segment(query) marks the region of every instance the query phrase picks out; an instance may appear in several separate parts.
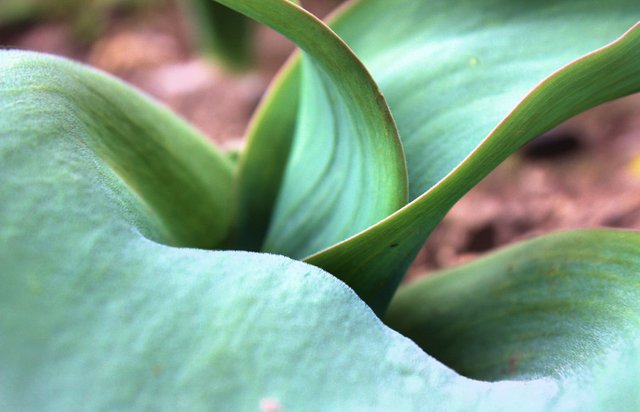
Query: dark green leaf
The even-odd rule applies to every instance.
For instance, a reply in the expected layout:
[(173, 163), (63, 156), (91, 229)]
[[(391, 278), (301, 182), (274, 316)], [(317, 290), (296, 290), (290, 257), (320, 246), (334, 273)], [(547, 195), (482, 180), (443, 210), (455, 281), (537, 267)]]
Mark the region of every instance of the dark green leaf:
[(245, 150), (240, 153), (238, 172), (236, 229), (234, 233), (234, 240), (237, 248), (249, 250), (260, 250), (264, 241), (274, 209), (288, 157), (294, 132), (299, 96), (298, 84), (299, 80), (299, 69), (297, 65), (286, 65), (273, 82), (283, 81), (282, 87), (274, 87), (255, 113), (249, 128)]
[(222, 64), (233, 70), (245, 70), (249, 68), (253, 60), (253, 33), (251, 22), (244, 16), (212, 0), (185, 0), (184, 4), (195, 39), (202, 53), (214, 57)]

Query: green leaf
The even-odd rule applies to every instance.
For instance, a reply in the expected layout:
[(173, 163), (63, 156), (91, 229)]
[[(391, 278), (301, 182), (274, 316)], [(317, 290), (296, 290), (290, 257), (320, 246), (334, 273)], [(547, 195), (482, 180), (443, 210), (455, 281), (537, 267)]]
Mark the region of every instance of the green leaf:
[(614, 401), (618, 405), (602, 403), (600, 407), (609, 410), (631, 410), (640, 405), (640, 398), (632, 382), (638, 382), (640, 352), (640, 234), (636, 232), (594, 230), (554, 234), (518, 244), (471, 263), (430, 276), (401, 288), (389, 307), (385, 322), (396, 330), (418, 343), (424, 350), (466, 376), (486, 380), (553, 378), (565, 389), (567, 399), (585, 403), (582, 410), (586, 410), (589, 402)]
[[(358, 232), (394, 212), (406, 202), (406, 174), (403, 153), (391, 115), (375, 84), (362, 65), (342, 41), (317, 19), (302, 9), (285, 0), (252, 0), (234, 1), (226, 0), (222, 3), (273, 27), (296, 42), (307, 54), (300, 69), (300, 76), (305, 79), (302, 88), (294, 141), (264, 245), (263, 250), (298, 258), (306, 256)], [(257, 156), (254, 149), (242, 165), (248, 165), (253, 159), (268, 160), (269, 165), (278, 164), (266, 156), (268, 152)], [(275, 96), (272, 108), (287, 103), (284, 98)], [(293, 70), (290, 78), (295, 78), (297, 71)], [(251, 166), (259, 174), (261, 169)], [(247, 176), (247, 168), (240, 172)], [(250, 184), (256, 180), (248, 176)], [(266, 170), (274, 166), (264, 165)]]
[[(135, 222), (153, 219), (118, 177), (104, 172), (91, 151), (78, 149), (78, 142), (56, 134), (46, 139), (3, 133), (0, 142), (0, 198), (0, 261), (4, 264), (0, 277), (0, 405), (7, 410), (81, 410), (141, 409), (154, 410), (256, 410), (262, 405), (277, 405), (289, 410), (469, 410), (513, 410), (527, 404), (528, 410), (602, 408), (614, 405), (609, 398), (629, 408), (637, 398), (635, 368), (619, 368), (620, 364), (637, 365), (639, 351), (615, 352), (593, 381), (609, 385), (606, 391), (550, 379), (489, 384), (461, 377), (429, 356), (404, 337), (381, 324), (371, 310), (342, 282), (316, 268), (278, 256), (240, 252), (219, 252), (168, 247), (142, 237)], [(619, 305), (614, 298), (609, 306), (616, 321), (637, 293), (634, 285)], [(631, 245), (626, 236), (611, 246)], [(619, 383), (620, 373), (630, 381)], [(616, 297), (617, 282), (609, 297)]]
[[(5, 410), (240, 410), (251, 410), (276, 402), (289, 410), (317, 410), (397, 407), (408, 410), (445, 401), (450, 393), (457, 393), (456, 402), (473, 402), (483, 389), (472, 390), (477, 384), (463, 379), (419, 350), (414, 344), (384, 326), (364, 303), (343, 283), (317, 268), (279, 256), (241, 252), (208, 251), (164, 246), (171, 240), (154, 210), (143, 206), (137, 193), (108, 165), (94, 135), (86, 131), (107, 130), (123, 151), (137, 149), (143, 137), (152, 149), (170, 131), (178, 147), (194, 136), (170, 115), (113, 80), (79, 66), (47, 56), (0, 51), (3, 77), (0, 81), (0, 257), (0, 409)], [(122, 142), (121, 131), (135, 113), (136, 125), (152, 117), (151, 134), (140, 136), (132, 126), (131, 141)], [(164, 172), (148, 161), (132, 164), (138, 173), (169, 175), (177, 172), (173, 163), (164, 163)], [(456, 381), (463, 385), (446, 388)]]
[(239, 71), (248, 69), (253, 61), (253, 33), (251, 22), (244, 16), (212, 0), (186, 0), (184, 4), (185, 10), (189, 18), (189, 22), (192, 27), (195, 39), (201, 52), (216, 59), (222, 64), (230, 69)]
[(264, 241), (274, 209), (288, 157), (295, 128), (299, 94), (298, 86), (299, 78), (299, 66), (287, 64), (277, 75), (273, 84), (283, 81), (282, 86), (273, 87), (270, 94), (261, 102), (253, 117), (247, 133), (245, 149), (239, 155), (238, 178), (236, 200), (237, 214), (234, 219), (236, 226), (234, 233), (234, 242), (237, 247), (244, 250), (260, 250)]
[(307, 258), (307, 262), (323, 268), (349, 284), (379, 313), (383, 311), (407, 267), (431, 231), (455, 202), (504, 159), (526, 142), (572, 116), (599, 104), (640, 90), (640, 26), (636, 27), (607, 47), (583, 57), (588, 52), (613, 40), (640, 17), (636, 2), (623, 0), (605, 3), (566, 0), (522, 3), (503, 1), (475, 2), (389, 2), (374, 0), (356, 3), (334, 21), (334, 27), (368, 66), (389, 102), (406, 150), (412, 203), (373, 227), (339, 244)]
[[(462, 377), (421, 351), (415, 344), (382, 324), (354, 292), (328, 273), (300, 262), (273, 255), (188, 249), (169, 245), (192, 245), (226, 237), (227, 203), (231, 164), (182, 122), (113, 79), (64, 60), (28, 53), (1, 51), (0, 60), (0, 252), (0, 409), (5, 410), (177, 410), (254, 410), (277, 404), (285, 410), (468, 410), (470, 405), (476, 410), (557, 410), (632, 409), (640, 404), (637, 389), (640, 349), (637, 333), (638, 271), (638, 234), (602, 232), (592, 236), (563, 235), (543, 247), (538, 265), (552, 269), (547, 260), (565, 246), (575, 258), (592, 263), (588, 268), (566, 260), (555, 265), (571, 274), (586, 274), (592, 282), (568, 281), (535, 296), (546, 301), (574, 297), (576, 309), (593, 310), (593, 316), (576, 317), (588, 327), (599, 327), (592, 336), (578, 328), (571, 313), (545, 312), (549, 319), (569, 327), (568, 343), (587, 338), (588, 360), (576, 349), (562, 371), (529, 366), (545, 378), (524, 381), (482, 382)], [(531, 247), (517, 252), (526, 259), (520, 268), (535, 266), (525, 256), (536, 256)], [(500, 276), (485, 275), (488, 282), (501, 283)]]
[(40, 14), (37, 1), (35, 0), (6, 0), (0, 3), (0, 25), (6, 25), (17, 24), (31, 20)]
[[(110, 82), (111, 90), (100, 94), (105, 99), (117, 93), (124, 108), (138, 101), (139, 122), (149, 110), (160, 130), (171, 130), (175, 122), (168, 113), (159, 110), (113, 80), (54, 58), (30, 54), (0, 52), (3, 76), (0, 85), (0, 216), (0, 405), (2, 410), (111, 410), (134, 409), (159, 410), (257, 410), (261, 400), (275, 398), (288, 408), (307, 406), (317, 408), (368, 402), (367, 390), (384, 387), (383, 381), (394, 373), (402, 385), (402, 350), (413, 356), (424, 356), (415, 346), (383, 326), (357, 296), (338, 280), (314, 267), (282, 257), (241, 252), (218, 252), (168, 247), (142, 236), (163, 230), (152, 209), (142, 207), (136, 193), (102, 161), (92, 146), (83, 139), (84, 123), (91, 118), (108, 130), (115, 130), (113, 119), (84, 104), (82, 85)], [(379, 367), (369, 361), (384, 355), (396, 341), (401, 344), (400, 353)], [(150, 161), (131, 164), (139, 172), (156, 173)], [(68, 102), (56, 85), (64, 76), (65, 91), (78, 97)], [(353, 391), (352, 385), (369, 379), (371, 387)], [(370, 402), (391, 404), (390, 389), (386, 389), (388, 396)], [(355, 368), (352, 374), (344, 374), (341, 364)], [(131, 138), (152, 140), (155, 135), (135, 135)], [(129, 151), (137, 147), (136, 140), (126, 143)], [(90, 100), (110, 108), (109, 101)], [(53, 85), (37, 82), (45, 76)], [(165, 164), (167, 172), (175, 170), (170, 162)], [(329, 374), (339, 379), (327, 381)]]
[[(317, 268), (279, 256), (241, 252), (221, 252), (168, 247), (144, 237), (139, 228), (158, 224), (150, 210), (140, 208), (139, 199), (120, 178), (103, 165), (95, 153), (60, 129), (45, 136), (5, 127), (9, 118), (4, 110), (0, 116), (0, 226), (0, 263), (0, 365), (0, 404), (3, 410), (178, 410), (256, 410), (262, 405), (279, 405), (288, 410), (469, 410), (512, 410), (524, 404), (532, 411), (561, 405), (599, 407), (613, 405), (598, 398), (608, 394), (618, 401), (634, 399), (636, 391), (584, 393), (549, 379), (490, 384), (461, 377), (420, 350), (415, 344), (383, 325), (366, 305), (343, 283)], [(14, 98), (6, 100), (8, 84), (2, 83), (3, 107), (11, 107), (11, 116), (33, 114), (31, 107)], [(55, 62), (47, 75), (54, 80), (58, 71), (67, 73), (72, 65), (48, 58), (14, 54), (10, 57)], [(613, 375), (602, 374), (594, 378), (607, 382)], [(155, 118), (156, 122), (166, 122), (167, 112)], [(624, 369), (630, 378), (636, 377), (631, 369)], [(626, 306), (611, 306), (614, 312)]]
[[(136, 93), (113, 78), (59, 58), (23, 52), (3, 51), (0, 55), (0, 134), (4, 149), (0, 159), (9, 174), (3, 177), (3, 201), (16, 195), (6, 187), (12, 165), (34, 165), (26, 151), (20, 158), (8, 151), (13, 146), (33, 145), (34, 150), (61, 140), (73, 148), (68, 156), (87, 152), (102, 174), (95, 182), (111, 187), (121, 195), (133, 196), (138, 211), (130, 216), (140, 231), (150, 238), (170, 245), (209, 248), (220, 247), (229, 234), (232, 175), (231, 163), (199, 134), (169, 112)], [(40, 194), (43, 207), (56, 202), (55, 190), (65, 190), (56, 183), (60, 173), (42, 176), (51, 181), (52, 188)], [(40, 160), (53, 168), (65, 159), (53, 156), (49, 159), (45, 156)], [(82, 175), (75, 175), (76, 180), (83, 179)]]

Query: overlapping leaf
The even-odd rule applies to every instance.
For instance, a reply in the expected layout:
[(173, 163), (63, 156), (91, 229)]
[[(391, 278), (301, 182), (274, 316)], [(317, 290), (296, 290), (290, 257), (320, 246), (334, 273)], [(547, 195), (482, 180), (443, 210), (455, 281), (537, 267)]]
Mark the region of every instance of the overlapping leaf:
[[(575, 59), (616, 39), (640, 18), (635, 2), (624, 0), (607, 3), (566, 0), (522, 3), (503, 1), (474, 2), (470, 1), (392, 2), (374, 0), (353, 3), (333, 20), (332, 25), (368, 67), (386, 97), (395, 119), (406, 151), (412, 203), (382, 223), (342, 243), (307, 258), (308, 262), (324, 268), (349, 284), (371, 305), (381, 312), (389, 300), (407, 266), (428, 234), (457, 200), (508, 155), (525, 142), (575, 114), (608, 100), (640, 90), (638, 27), (610, 47), (554, 72)], [(264, 106), (260, 119), (269, 119), (269, 111), (282, 111), (281, 102)], [(253, 133), (252, 140), (280, 139)], [(279, 81), (280, 87), (288, 87), (286, 79)]]
[[(482, 285), (463, 268), (402, 292), (386, 320), (469, 376), (499, 379), (510, 376), (539, 379), (490, 383), (470, 380), (445, 367), (399, 334), (385, 327), (351, 289), (321, 270), (283, 257), (242, 252), (218, 252), (170, 247), (166, 245), (216, 247), (227, 237), (230, 164), (178, 120), (112, 79), (59, 59), (22, 53), (0, 52), (0, 262), (0, 406), (4, 409), (203, 409), (254, 410), (262, 405), (278, 405), (283, 409), (468, 410), (471, 404), (476, 410), (571, 410), (635, 407), (640, 402), (635, 388), (640, 352), (636, 317), (640, 243), (636, 233), (567, 234), (525, 244), (469, 267), (483, 279)], [(435, 220), (463, 191), (528, 136), (574, 112), (634, 89), (639, 38), (636, 30), (612, 46), (573, 65), (538, 88), (502, 126), (508, 139), (492, 138), (414, 205), (433, 204), (432, 208), (411, 206), (388, 220), (413, 218), (418, 223)], [(327, 30), (303, 12), (279, 0), (233, 2), (249, 13), (296, 34), (302, 26), (312, 30), (300, 41), (319, 41), (308, 48), (313, 53), (326, 42), (332, 44), (324, 52), (341, 48)], [(307, 76), (321, 76), (328, 95), (354, 103), (375, 91), (368, 78), (345, 93), (320, 53)], [(391, 242), (409, 226), (383, 223), (369, 246)], [(377, 99), (374, 107), (360, 106), (341, 120), (360, 119), (368, 107), (389, 131), (384, 103)], [(365, 258), (357, 247), (336, 248), (343, 261)], [(384, 244), (405, 260), (414, 249), (399, 243)], [(407, 307), (424, 298), (434, 298), (410, 317)], [(484, 328), (506, 338), (499, 342), (481, 334)], [(489, 341), (497, 347), (483, 359), (480, 352)], [(563, 359), (553, 358), (554, 344), (562, 351)], [(386, 146), (393, 134), (376, 135)], [(343, 62), (359, 68), (346, 53)], [(529, 338), (521, 333), (521, 325), (528, 325)], [(415, 239), (427, 229), (418, 225)], [(544, 334), (550, 324), (557, 335)], [(371, 0), (368, 7), (385, 5)]]
[[(582, 393), (573, 381), (542, 379), (524, 382), (483, 383), (461, 377), (421, 351), (412, 342), (382, 325), (370, 309), (344, 284), (319, 269), (281, 257), (243, 252), (218, 252), (167, 247), (141, 236), (141, 227), (149, 235), (162, 226), (148, 209), (140, 207), (140, 198), (79, 138), (81, 129), (70, 102), (43, 113), (34, 109), (54, 87), (36, 84), (36, 75), (17, 98), (17, 87), (2, 86), (2, 105), (0, 150), (1, 202), (0, 293), (0, 405), (7, 410), (132, 409), (253, 410), (267, 404), (289, 409), (326, 410), (369, 408), (375, 410), (467, 410), (470, 404), (478, 410), (510, 410), (525, 404), (531, 410), (612, 405), (606, 395), (634, 401), (636, 389), (617, 384), (620, 364), (635, 365), (637, 350), (601, 358), (609, 366), (594, 370), (596, 383), (604, 382), (613, 390)], [(597, 282), (582, 290), (583, 299), (612, 302), (611, 297), (624, 298), (616, 310), (632, 310), (637, 300), (633, 275), (628, 275), (623, 283)], [(619, 248), (632, 254), (637, 239), (625, 234), (604, 237), (612, 249), (597, 247), (588, 254), (591, 263), (602, 261), (600, 274), (613, 267), (612, 277), (622, 268), (611, 260)], [(29, 68), (61, 65), (58, 59), (11, 53), (12, 66), (3, 65), (3, 73), (14, 77)], [(78, 79), (100, 76), (66, 62), (49, 73), (74, 73)], [(624, 327), (618, 312), (602, 311), (603, 320), (615, 320), (608, 327)], [(566, 295), (563, 284), (545, 295), (548, 303)], [(573, 237), (555, 242), (548, 247), (561, 251), (563, 241), (576, 246)], [(138, 98), (128, 91), (128, 102)], [(522, 247), (513, 259), (522, 257)]]
[[(364, 229), (389, 215), (406, 203), (407, 189), (404, 157), (395, 126), (387, 107), (375, 84), (360, 62), (333, 32), (302, 9), (287, 1), (274, 1), (267, 3), (257, 0), (230, 1), (226, 0), (220, 2), (273, 27), (296, 42), (308, 55), (300, 69), (304, 78), (298, 111), (299, 116), (286, 170), (282, 179), (263, 250), (299, 258), (329, 246)], [(267, 170), (282, 158), (269, 159), (264, 154), (249, 156), (261, 160), (257, 165)], [(272, 100), (282, 104), (291, 104), (278, 96)], [(260, 126), (269, 138), (272, 132)], [(263, 170), (250, 165), (257, 174)], [(269, 124), (274, 124), (273, 120), (261, 118)], [(294, 77), (298, 70), (292, 70), (290, 75)], [(276, 117), (280, 109), (276, 108)]]

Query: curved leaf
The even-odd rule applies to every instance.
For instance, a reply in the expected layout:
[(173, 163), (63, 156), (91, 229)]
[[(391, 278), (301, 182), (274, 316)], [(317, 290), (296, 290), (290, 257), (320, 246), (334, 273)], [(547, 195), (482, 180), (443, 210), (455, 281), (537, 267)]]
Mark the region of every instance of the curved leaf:
[[(414, 344), (384, 326), (354, 293), (334, 277), (314, 267), (279, 256), (241, 252), (219, 252), (167, 247), (143, 237), (140, 229), (151, 235), (161, 225), (151, 209), (141, 207), (140, 198), (79, 138), (83, 120), (91, 119), (107, 128), (111, 119), (78, 106), (74, 113), (63, 111), (71, 102), (42, 95), (49, 89), (55, 97), (58, 78), (73, 73), (100, 82), (104, 77), (50, 57), (1, 52), (4, 76), (0, 88), (3, 110), (0, 114), (0, 321), (0, 404), (3, 410), (244, 410), (257, 410), (261, 405), (277, 403), (287, 409), (321, 410), (369, 407), (376, 409), (398, 408), (408, 410), (424, 405), (437, 405), (456, 392), (456, 402), (476, 402), (488, 389), (463, 378), (424, 354)], [(24, 70), (30, 64), (47, 63), (47, 74), (54, 86), (38, 83), (43, 101), (58, 104), (34, 118), (35, 90), (21, 85), (19, 95), (7, 80), (18, 78), (6, 61)], [(170, 126), (175, 122), (167, 113), (154, 109), (156, 124)], [(138, 172), (156, 173), (151, 162), (135, 164)], [(537, 390), (530, 391), (514, 390), (536, 403)], [(124, 106), (140, 97), (128, 90)], [(82, 91), (69, 78), (70, 91)]]
[[(308, 262), (324, 268), (346, 282), (379, 312), (383, 311), (405, 270), (424, 240), (450, 207), (468, 190), (517, 147), (561, 121), (602, 102), (637, 91), (639, 87), (637, 28), (614, 45), (545, 79), (553, 71), (618, 36), (639, 18), (635, 2), (625, 0), (606, 3), (571, 0), (518, 3), (496, 0), (479, 2), (463, 1), (414, 2), (406, 0), (391, 3), (380, 0), (352, 3), (333, 18), (331, 24), (365, 62), (388, 100), (406, 148), (411, 191), (414, 202), (383, 222), (342, 243), (307, 258)], [(273, 134), (263, 133), (259, 125), (271, 121), (271, 112), (282, 118), (287, 104), (275, 99), (263, 106), (252, 130), (248, 153), (270, 139), (286, 143), (290, 138), (285, 127)], [(287, 152), (281, 151), (273, 163), (267, 154), (252, 163), (252, 170), (261, 170), (261, 164), (280, 164)], [(299, 81), (295, 76), (283, 76), (271, 90), (275, 94)], [(252, 201), (269, 204), (273, 197), (266, 196)], [(293, 60), (288, 71), (294, 72), (300, 63)], [(251, 186), (246, 179), (240, 181), (241, 188)]]
[[(391, 3), (375, 0), (358, 3), (341, 15), (334, 25), (369, 67), (388, 100), (406, 148), (412, 197), (419, 196), (403, 209), (371, 228), (305, 260), (334, 274), (351, 286), (379, 312), (383, 310), (407, 267), (430, 232), (457, 200), (511, 153), (529, 140), (576, 114), (599, 104), (640, 90), (640, 26), (636, 26), (610, 45), (580, 59), (583, 54), (614, 39), (638, 19), (640, 13), (632, 0), (605, 3), (566, 0), (517, 3), (504, 1), (466, 2)], [(369, 28), (391, 26), (396, 29), (375, 31)], [(554, 72), (575, 58), (579, 59)]]
[[(428, 352), (466, 376), (484, 380), (525, 379), (553, 377), (574, 396), (575, 402), (614, 399), (624, 411), (640, 405), (640, 398), (627, 382), (637, 382), (640, 342), (640, 234), (636, 232), (593, 230), (554, 234), (518, 244), (469, 264), (441, 272), (400, 288), (385, 317), (385, 323), (412, 339)], [(608, 405), (609, 410), (618, 408)]]
[[(609, 385), (609, 391), (590, 391), (591, 386), (547, 378), (530, 381), (487, 383), (463, 378), (422, 352), (415, 344), (381, 324), (371, 310), (343, 283), (319, 269), (278, 256), (240, 252), (219, 252), (167, 247), (144, 238), (138, 230), (140, 221), (155, 225), (154, 217), (139, 207), (139, 200), (118, 177), (104, 168), (91, 151), (79, 149), (79, 142), (62, 134), (28, 135), (4, 129), (0, 143), (0, 226), (0, 261), (3, 265), (0, 278), (0, 404), (6, 410), (116, 410), (129, 409), (168, 410), (253, 410), (270, 404), (293, 410), (469, 410), (515, 410), (526, 404), (529, 410), (581, 410), (615, 405), (611, 399), (627, 407), (638, 401), (634, 368), (618, 368), (620, 364), (637, 365), (638, 351), (615, 352), (592, 381)], [(616, 313), (629, 308), (637, 291), (634, 285), (619, 306), (614, 300), (609, 307)], [(625, 371), (629, 385), (617, 383), (620, 371)], [(612, 246), (628, 244), (626, 236)]]
[[(298, 65), (287, 64), (278, 74), (274, 82), (283, 81), (282, 86), (273, 88), (271, 93), (261, 103), (253, 117), (246, 136), (247, 141), (245, 150), (240, 152), (236, 190), (236, 215), (234, 219), (236, 226), (233, 233), (235, 246), (244, 250), (260, 250), (264, 241), (274, 209), (289, 154), (295, 127), (299, 94), (298, 85), (300, 73)], [(267, 135), (269, 138), (260, 138)]]
[(365, 68), (339, 38), (317, 19), (299, 7), (285, 0), (225, 0), (220, 2), (273, 27), (296, 42), (308, 54), (299, 70), (304, 79), (294, 140), (263, 250), (295, 257), (303, 257), (356, 233), (394, 212), (406, 202), (406, 173), (403, 153), (394, 124), (385, 102)]
[[(502, 253), (497, 264), (480, 262), (474, 266), (489, 286), (515, 288), (525, 303), (574, 302), (577, 318), (586, 327), (597, 327), (592, 335), (577, 327), (573, 313), (548, 311), (545, 316), (567, 327), (566, 343), (585, 341), (590, 357), (581, 356), (580, 348), (561, 347), (569, 355), (563, 369), (541, 368), (543, 358), (526, 367), (546, 377), (529, 381), (479, 382), (462, 377), (427, 355), (407, 339), (381, 324), (372, 311), (345, 285), (320, 269), (279, 256), (241, 252), (219, 252), (170, 247), (158, 243), (192, 242), (181, 225), (168, 225), (163, 219), (171, 215), (170, 204), (194, 194), (201, 175), (190, 168), (193, 163), (226, 185), (227, 163), (181, 122), (114, 80), (66, 61), (30, 53), (0, 52), (0, 228), (0, 407), (9, 410), (118, 410), (125, 409), (250, 410), (273, 405), (292, 410), (460, 410), (533, 410), (575, 410), (635, 407), (640, 401), (636, 388), (640, 355), (637, 325), (639, 235), (631, 233), (565, 235)], [(545, 277), (562, 271), (591, 279), (585, 283), (569, 276), (541, 293), (524, 294), (526, 272), (539, 267)], [(464, 284), (467, 291), (485, 292), (466, 274), (448, 274), (441, 285)], [(515, 283), (493, 273), (512, 258), (520, 260)], [(551, 258), (560, 249), (590, 265)], [(456, 301), (442, 317), (462, 309), (463, 316), (466, 302)], [(202, 183), (203, 197), (192, 196), (190, 201), (207, 200), (207, 185)], [(182, 211), (198, 215), (201, 205), (196, 204)], [(476, 346), (478, 334), (470, 334), (469, 348)], [(478, 309), (483, 298), (467, 300)], [(498, 298), (503, 308), (515, 302)], [(173, 216), (181, 224), (190, 217)], [(587, 369), (592, 376), (576, 375)]]
[[(228, 234), (230, 219), (230, 201), (232, 186), (231, 163), (195, 131), (169, 112), (110, 77), (65, 60), (49, 56), (13, 51), (1, 51), (0, 56), (0, 135), (4, 148), (22, 144), (45, 145), (61, 139), (75, 148), (72, 153), (90, 152), (97, 167), (104, 171), (104, 176), (112, 176), (121, 183), (116, 190), (124, 190), (136, 198), (137, 208), (147, 216), (144, 220), (135, 214), (131, 215), (139, 230), (149, 237), (166, 244), (207, 248), (219, 247)], [(3, 165), (29, 161), (4, 152), (1, 159)], [(56, 201), (56, 197), (47, 196), (48, 191), (41, 194), (43, 206)], [(64, 159), (43, 159), (53, 166)], [(0, 198), (5, 199), (14, 195), (5, 191)], [(48, 178), (55, 183), (55, 174)], [(4, 185), (9, 175), (2, 179)]]

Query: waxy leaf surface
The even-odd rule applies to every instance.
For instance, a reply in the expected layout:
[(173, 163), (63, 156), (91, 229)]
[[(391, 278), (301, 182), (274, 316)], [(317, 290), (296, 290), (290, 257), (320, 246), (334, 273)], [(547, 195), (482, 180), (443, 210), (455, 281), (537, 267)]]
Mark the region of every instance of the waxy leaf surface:
[[(275, 404), (286, 410), (469, 410), (556, 410), (633, 409), (640, 403), (635, 386), (640, 368), (637, 303), (640, 244), (637, 233), (603, 232), (557, 235), (521, 245), (476, 263), (401, 291), (385, 320), (464, 374), (491, 380), (515, 378), (519, 381), (483, 382), (463, 377), (420, 350), (414, 343), (384, 325), (353, 291), (322, 269), (276, 255), (189, 249), (223, 247), (229, 237), (231, 163), (179, 120), (115, 80), (78, 65), (51, 57), (17, 52), (0, 52), (0, 263), (0, 409), (63, 410), (129, 409), (250, 410)], [(390, 259), (409, 259), (414, 248), (393, 241), (413, 222), (416, 240), (468, 187), (523, 141), (566, 116), (637, 89), (638, 33), (634, 30), (618, 43), (571, 66), (536, 89), (503, 125), (505, 138), (498, 131), (425, 196), (370, 231), (332, 250), (352, 251), (353, 266), (346, 265), (346, 255), (337, 254), (349, 270), (374, 264), (374, 258), (361, 265), (364, 238), (375, 256), (378, 244), (395, 251), (379, 270), (394, 268)], [(322, 80), (306, 91), (326, 102), (332, 96), (354, 103), (375, 91), (365, 73), (360, 87), (342, 89), (322, 50), (339, 51), (348, 67), (361, 67), (324, 27), (295, 7), (281, 0), (232, 2), (235, 7), (286, 32), (307, 47), (315, 65), (302, 66), (297, 75)], [(385, 148), (393, 140), (383, 101), (378, 98), (372, 111), (389, 133), (378, 137)], [(378, 287), (354, 289), (379, 311), (385, 306), (378, 277)], [(283, 23), (300, 18), (308, 19), (298, 27), (315, 28), (308, 39)], [(394, 169), (400, 176), (404, 166), (398, 146), (391, 143)], [(360, 109), (338, 118), (343, 122), (360, 118)], [(482, 357), (487, 341), (496, 346)], [(586, 82), (588, 90), (575, 87), (578, 81)], [(500, 342), (482, 331), (505, 337)], [(312, 106), (300, 111), (307, 120)], [(402, 184), (389, 185), (402, 193)]]
[[(331, 25), (363, 61), (384, 93), (397, 124), (406, 154), (412, 203), (379, 224), (343, 242), (306, 258), (308, 262), (321, 267), (345, 281), (379, 313), (383, 311), (407, 267), (430, 232), (457, 200), (511, 153), (528, 141), (570, 117), (593, 106), (640, 90), (640, 31), (637, 27), (610, 46), (586, 57), (581, 57), (617, 39), (640, 19), (640, 12), (635, 1), (621, 0), (607, 3), (575, 0), (523, 2), (499, 1), (432, 1), (428, 2), (371, 0), (352, 3), (334, 18)], [(276, 100), (264, 106), (260, 119), (269, 121), (269, 111), (281, 113), (281, 101)], [(267, 135), (251, 135), (254, 145), (263, 139), (286, 141), (286, 137)], [(273, 94), (281, 87), (290, 87), (281, 78)]]
[[(296, 42), (307, 55), (299, 70), (295, 69), (287, 73), (294, 80), (298, 75), (304, 78), (297, 108), (284, 98), (289, 92), (273, 97), (276, 121), (271, 117), (260, 120), (271, 124), (281, 120), (278, 106), (282, 104), (298, 113), (293, 142), (275, 204), (262, 250), (297, 258), (301, 258), (331, 245), (366, 228), (384, 218), (404, 205), (407, 199), (407, 186), (404, 156), (394, 123), (387, 106), (377, 87), (361, 63), (338, 37), (315, 17), (288, 1), (224, 0), (222, 3), (273, 27)], [(251, 148), (248, 157), (241, 164), (259, 174), (276, 166), (283, 157), (269, 158), (265, 156), (274, 150), (259, 155)], [(267, 137), (281, 131), (255, 125)], [(241, 176), (248, 179), (251, 188), (256, 186), (255, 178), (241, 169)], [(241, 187), (241, 200), (251, 199), (250, 192)], [(280, 141), (276, 140), (275, 146), (280, 148)], [(263, 148), (266, 144), (260, 142), (258, 148)], [(285, 126), (282, 131), (292, 130)]]
[(553, 408), (583, 410), (633, 410), (640, 406), (640, 397), (634, 388), (640, 378), (640, 234), (636, 232), (593, 230), (561, 233), (545, 236), (510, 247), (466, 265), (443, 271), (400, 288), (393, 300), (385, 318), (387, 324), (412, 339), (428, 352), (466, 376), (490, 381), (553, 378), (562, 389)]
[[(15, 52), (0, 52), (4, 78), (0, 91), (0, 205), (0, 285), (0, 406), (6, 410), (255, 410), (262, 405), (275, 405), (294, 410), (414, 410), (424, 408), (435, 410), (512, 410), (524, 404), (531, 410), (610, 406), (609, 398), (635, 400), (636, 389), (614, 382), (621, 370), (633, 379), (638, 351), (629, 346), (625, 355), (607, 358), (609, 368), (596, 369), (595, 381), (606, 383), (608, 391), (583, 391), (577, 383), (546, 377), (530, 381), (487, 383), (464, 378), (420, 350), (414, 343), (383, 325), (355, 293), (330, 274), (306, 264), (278, 256), (245, 252), (209, 251), (167, 246), (174, 238), (151, 208), (143, 207), (140, 196), (102, 156), (101, 147), (90, 139), (118, 137), (119, 128), (107, 126), (124, 122), (129, 118), (114, 108), (136, 102), (141, 117), (148, 110), (168, 130), (177, 121), (129, 89), (86, 68), (51, 57)], [(597, 282), (581, 289), (581, 301), (606, 301), (602, 319), (617, 321), (606, 327), (624, 326), (637, 300), (633, 274), (621, 282)], [(115, 84), (100, 101), (108, 118), (81, 106), (87, 81), (94, 85), (106, 80)], [(613, 251), (600, 247), (590, 252), (590, 263), (602, 261), (601, 274), (617, 275), (615, 262), (606, 264)], [(613, 234), (605, 238), (607, 244), (628, 254), (636, 245), (634, 236)], [(192, 139), (191, 129), (181, 129), (171, 140), (179, 146)], [(106, 134), (93, 134), (83, 125), (92, 118)], [(62, 77), (66, 92), (77, 94), (78, 99), (67, 100), (57, 90)], [(148, 161), (137, 164), (137, 172), (157, 173)], [(590, 361), (602, 356), (603, 342), (590, 351)], [(110, 92), (126, 96), (125, 101), (110, 101)], [(171, 177), (176, 171), (167, 163), (162, 175)], [(551, 288), (545, 297), (549, 303), (557, 299)], [(594, 325), (589, 318), (577, 318), (587, 326)], [(557, 322), (562, 315), (544, 312)], [(557, 241), (549, 246), (554, 251), (562, 248)], [(527, 286), (516, 278), (521, 294)], [(566, 297), (565, 288), (560, 284), (559, 297)], [(135, 140), (120, 149), (135, 147)]]

